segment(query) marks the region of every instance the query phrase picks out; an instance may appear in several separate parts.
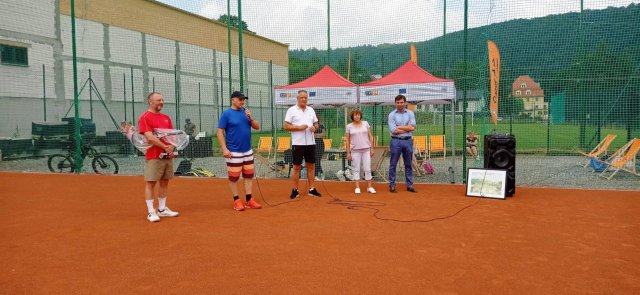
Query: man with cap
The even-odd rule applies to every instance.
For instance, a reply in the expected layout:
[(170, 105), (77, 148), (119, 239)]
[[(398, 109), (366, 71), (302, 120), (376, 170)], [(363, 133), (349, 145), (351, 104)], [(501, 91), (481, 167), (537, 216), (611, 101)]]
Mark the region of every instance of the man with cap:
[[(231, 96), (231, 107), (222, 113), (219, 120), (217, 132), (217, 136), (227, 167), (229, 186), (232, 192), (234, 201), (233, 208), (238, 211), (242, 211), (245, 209), (259, 209), (263, 207), (252, 198), (252, 179), (254, 175), (254, 163), (253, 152), (251, 148), (251, 128), (259, 130), (260, 126), (257, 120), (255, 120), (249, 110), (244, 107), (247, 98), (241, 91), (234, 91)], [(244, 179), (244, 183), (246, 196), (246, 205), (238, 197), (238, 181), (241, 174)]]

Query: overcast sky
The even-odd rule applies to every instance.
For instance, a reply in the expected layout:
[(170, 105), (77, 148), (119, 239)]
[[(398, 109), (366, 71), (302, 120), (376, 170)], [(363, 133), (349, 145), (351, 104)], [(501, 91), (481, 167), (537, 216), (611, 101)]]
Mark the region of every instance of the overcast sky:
[[(369, 44), (374, 45), (428, 40), (443, 35), (443, 0), (331, 0), (331, 48), (356, 46)], [(251, 31), (282, 43), (290, 44), (290, 49), (309, 48), (327, 49), (327, 0), (242, 0), (242, 17)], [(532, 18), (569, 12), (578, 12), (580, 8), (580, 0), (473, 0), (469, 2), (469, 27), (472, 28), (516, 18)], [(227, 0), (159, 0), (158, 1), (210, 18), (216, 19), (227, 12)], [(447, 33), (463, 29), (464, 0), (447, 0)], [(639, 2), (627, 0), (584, 0), (585, 9), (603, 9), (610, 6), (619, 7)], [(237, 15), (237, 0), (232, 0), (231, 15)]]

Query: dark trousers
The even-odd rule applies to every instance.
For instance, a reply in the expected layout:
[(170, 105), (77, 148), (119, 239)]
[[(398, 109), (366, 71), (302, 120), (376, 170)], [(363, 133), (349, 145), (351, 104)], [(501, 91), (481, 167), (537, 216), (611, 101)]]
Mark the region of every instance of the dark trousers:
[(390, 148), (390, 158), (389, 177), (389, 181), (390, 185), (395, 187), (396, 179), (396, 167), (400, 157), (402, 154), (404, 165), (406, 184), (407, 188), (412, 187), (413, 181), (412, 169), (413, 145), (413, 139), (407, 140), (400, 140), (392, 138)]

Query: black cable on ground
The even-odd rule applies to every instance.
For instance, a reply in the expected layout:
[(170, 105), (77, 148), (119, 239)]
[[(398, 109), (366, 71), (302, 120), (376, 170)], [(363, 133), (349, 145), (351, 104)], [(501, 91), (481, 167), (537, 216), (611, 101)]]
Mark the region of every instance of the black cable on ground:
[(338, 205), (343, 206), (350, 210), (361, 210), (359, 209), (372, 210), (373, 212), (373, 217), (379, 220), (386, 221), (390, 221), (404, 223), (426, 223), (435, 221), (439, 220), (443, 220), (451, 218), (457, 215), (461, 212), (477, 204), (481, 199), (479, 198), (471, 204), (465, 206), (460, 209), (454, 213), (449, 215), (427, 219), (399, 220), (401, 219), (387, 218), (381, 217), (377, 214), (382, 210), (374, 207), (382, 207), (386, 206), (386, 203), (377, 201), (344, 201), (332, 195), (326, 188), (323, 181), (322, 183), (325, 192), (333, 199), (329, 201), (328, 200), (327, 204), (334, 205)]

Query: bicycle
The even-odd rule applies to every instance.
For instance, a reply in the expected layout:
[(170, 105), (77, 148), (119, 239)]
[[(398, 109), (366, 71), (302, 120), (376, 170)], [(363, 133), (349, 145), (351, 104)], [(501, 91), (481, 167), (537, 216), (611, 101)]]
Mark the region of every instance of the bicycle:
[[(96, 174), (117, 174), (119, 170), (119, 167), (117, 163), (112, 157), (99, 153), (90, 143), (83, 144), (81, 156), (84, 160), (87, 156), (93, 158), (92, 163), (92, 168)], [(54, 154), (48, 157), (47, 165), (51, 172), (58, 173), (71, 173), (75, 171), (75, 165), (74, 158), (70, 152), (68, 155), (60, 154)]]

